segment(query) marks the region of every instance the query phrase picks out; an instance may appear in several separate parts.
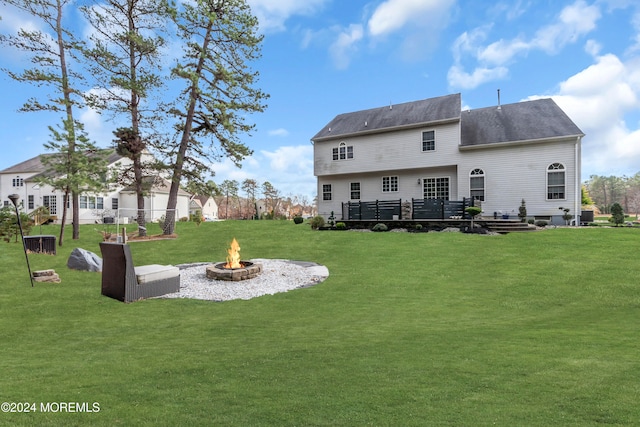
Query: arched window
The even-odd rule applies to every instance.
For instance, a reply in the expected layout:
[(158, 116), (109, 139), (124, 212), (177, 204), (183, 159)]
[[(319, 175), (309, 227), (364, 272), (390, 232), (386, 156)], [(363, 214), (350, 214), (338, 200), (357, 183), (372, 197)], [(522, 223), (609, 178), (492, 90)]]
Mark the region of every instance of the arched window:
[(353, 159), (353, 146), (347, 146), (345, 142), (340, 142), (339, 146), (333, 148), (332, 151), (333, 161), (338, 160)]
[(547, 169), (547, 199), (549, 200), (566, 199), (565, 186), (565, 167), (560, 163), (554, 163), (549, 165)]
[(483, 169), (476, 168), (470, 172), (470, 197), (475, 200), (485, 201), (485, 175)]

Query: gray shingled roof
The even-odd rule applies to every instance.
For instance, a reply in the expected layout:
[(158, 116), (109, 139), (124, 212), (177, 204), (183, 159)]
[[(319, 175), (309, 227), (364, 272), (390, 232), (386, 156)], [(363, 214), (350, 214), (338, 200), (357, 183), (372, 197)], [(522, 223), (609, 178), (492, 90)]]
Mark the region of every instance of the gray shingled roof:
[(338, 115), (313, 137), (312, 141), (366, 132), (389, 130), (400, 127), (460, 119), (461, 110), (461, 99), (459, 93), (445, 96), (377, 108), (342, 114)]
[(44, 172), (45, 168), (41, 161), (40, 156), (37, 156), (32, 158), (12, 166), (0, 171), (0, 173), (23, 173)]
[(499, 110), (497, 106), (461, 112), (461, 146), (466, 147), (497, 143), (522, 141), (563, 137), (584, 136), (584, 134), (552, 99), (542, 99), (504, 105)]
[[(41, 159), (42, 156), (50, 156), (55, 155), (52, 153), (47, 153), (32, 158), (0, 171), (0, 173), (13, 173), (17, 174), (24, 173), (31, 173), (36, 172), (37, 174), (29, 178), (27, 181), (34, 181), (39, 177), (50, 173), (42, 162)], [(108, 152), (107, 159), (107, 163), (111, 164), (123, 158), (113, 149), (103, 149)]]

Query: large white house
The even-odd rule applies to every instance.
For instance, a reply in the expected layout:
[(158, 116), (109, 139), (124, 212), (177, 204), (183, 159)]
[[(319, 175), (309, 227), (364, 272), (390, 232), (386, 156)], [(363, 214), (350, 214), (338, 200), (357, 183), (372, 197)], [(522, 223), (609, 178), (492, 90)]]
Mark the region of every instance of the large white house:
[(333, 212), (336, 219), (344, 218), (343, 203), (360, 201), (429, 199), (458, 200), (469, 198), (477, 200), (485, 217), (508, 214), (517, 218), (518, 209), (524, 198), (529, 217), (564, 224), (562, 208), (568, 208), (574, 217), (581, 213), (581, 140), (584, 134), (551, 98), (462, 111), (460, 93), (440, 97), (337, 115), (311, 139), (314, 146), (314, 173), (317, 178), (318, 212), (327, 218)]
[[(50, 172), (41, 161), (42, 157), (38, 156), (25, 161), (0, 171), (0, 199), (5, 207), (10, 205), (9, 194), (16, 194), (20, 195), (21, 210), (28, 213), (42, 206), (47, 207), (54, 222), (59, 223), (62, 217), (63, 193), (48, 185), (40, 184), (38, 178), (42, 175)], [(137, 216), (137, 197), (135, 192), (132, 188), (113, 185), (102, 193), (87, 193), (80, 196), (79, 201), (80, 223), (101, 223), (107, 218), (122, 224), (134, 221)], [(170, 186), (169, 182), (159, 177), (145, 179), (145, 218), (148, 222), (160, 219), (165, 214)], [(108, 154), (107, 161), (109, 170), (114, 171), (123, 170), (131, 165), (132, 161), (112, 151)], [(180, 190), (176, 210), (176, 219), (189, 216), (189, 208), (190, 194)], [(67, 217), (67, 222), (72, 222), (71, 201), (69, 201)]]

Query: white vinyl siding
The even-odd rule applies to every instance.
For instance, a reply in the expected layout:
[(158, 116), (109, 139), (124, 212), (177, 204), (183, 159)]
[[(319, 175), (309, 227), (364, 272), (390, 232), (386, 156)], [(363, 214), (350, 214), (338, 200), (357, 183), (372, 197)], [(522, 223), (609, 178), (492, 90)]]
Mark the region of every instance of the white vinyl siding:
[[(459, 142), (459, 123), (440, 125), (436, 129), (432, 126), (422, 128), (408, 129), (369, 135), (344, 138), (344, 141), (337, 140), (314, 142), (314, 175), (320, 176), (401, 170), (455, 165), (458, 161), (460, 154), (458, 150)], [(437, 137), (437, 150), (421, 156), (422, 150), (422, 133), (433, 129)], [(334, 161), (333, 148), (338, 148), (343, 141), (346, 147), (352, 146), (354, 154), (352, 159), (348, 159), (348, 151), (345, 155), (349, 161)]]

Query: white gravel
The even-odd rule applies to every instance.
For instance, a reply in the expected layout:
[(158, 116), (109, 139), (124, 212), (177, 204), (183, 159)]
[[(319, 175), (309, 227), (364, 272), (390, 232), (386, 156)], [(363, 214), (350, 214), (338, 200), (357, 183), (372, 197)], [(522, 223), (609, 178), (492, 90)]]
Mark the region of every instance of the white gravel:
[(212, 263), (200, 263), (177, 265), (180, 269), (180, 292), (164, 295), (158, 298), (187, 298), (216, 301), (225, 301), (237, 299), (246, 300), (265, 295), (270, 295), (291, 290), (315, 285), (325, 280), (329, 275), (328, 269), (324, 266), (310, 262), (285, 260), (281, 259), (252, 259), (251, 262), (263, 264), (263, 272), (256, 278), (236, 282), (210, 279), (206, 278), (206, 267)]

